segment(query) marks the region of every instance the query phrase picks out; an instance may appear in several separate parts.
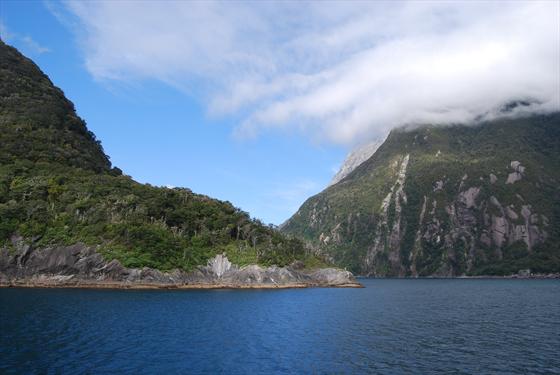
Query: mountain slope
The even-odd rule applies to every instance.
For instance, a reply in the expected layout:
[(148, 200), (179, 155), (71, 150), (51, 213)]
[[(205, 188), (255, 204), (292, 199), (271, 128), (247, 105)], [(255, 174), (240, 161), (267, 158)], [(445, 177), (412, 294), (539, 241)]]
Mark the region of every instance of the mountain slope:
[(348, 175), (355, 169), (364, 162), (372, 156), (382, 143), (382, 142), (377, 141), (360, 146), (356, 149), (351, 151), (347, 156), (344, 161), (339, 170), (333, 177), (328, 186), (334, 185), (343, 179)]
[(2, 132), (2, 146), (0, 150), (0, 163), (5, 164), (24, 159), (35, 162), (57, 162), (98, 172), (110, 170), (110, 163), (95, 135), (87, 129), (85, 122), (76, 115), (73, 104), (65, 98), (64, 93), (52, 84), (48, 77), (41, 72), (33, 62), (19, 53), (15, 48), (8, 46), (0, 40), (0, 125)]
[(560, 113), (516, 119), (501, 119), (472, 126), (424, 127), (412, 130), (394, 130), (374, 155), (341, 181), (306, 201), (295, 215), (281, 228), (284, 232), (298, 236), (310, 242), (321, 252), (328, 255), (338, 264), (361, 274), (411, 276), (481, 274), (509, 274), (528, 267), (536, 272), (560, 272)]
[(75, 112), (73, 105), (36, 65), (13, 48), (0, 42), (0, 247), (14, 250), (22, 241), (36, 249), (80, 243), (97, 246), (107, 260), (117, 259), (126, 267), (150, 267), (165, 270), (176, 268), (187, 270), (202, 264), (218, 253), (227, 252), (229, 259), (240, 265), (252, 263), (286, 265), (297, 259), (318, 264), (318, 259), (307, 255), (301, 241), (289, 238), (255, 220), (228, 202), (219, 201), (183, 188), (167, 189), (137, 183), (111, 165), (100, 144)]

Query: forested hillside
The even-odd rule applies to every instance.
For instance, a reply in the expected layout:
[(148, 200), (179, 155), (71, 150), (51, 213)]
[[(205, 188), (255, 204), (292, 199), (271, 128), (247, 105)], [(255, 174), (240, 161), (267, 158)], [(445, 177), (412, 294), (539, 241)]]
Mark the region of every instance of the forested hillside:
[(97, 245), (100, 252), (108, 259), (117, 259), (128, 267), (150, 267), (165, 270), (176, 268), (188, 270), (206, 262), (208, 258), (225, 251), (230, 259), (239, 264), (257, 263), (265, 265), (286, 265), (297, 259), (312, 264), (318, 264), (318, 259), (307, 255), (301, 241), (292, 239), (261, 223), (231, 204), (194, 193), (186, 188), (167, 189), (138, 183), (122, 173), (120, 169), (112, 167), (99, 142), (75, 111), (73, 105), (36, 65), (13, 48), (0, 41), (0, 246), (11, 248), (16, 241), (24, 241), (35, 248), (78, 243)]

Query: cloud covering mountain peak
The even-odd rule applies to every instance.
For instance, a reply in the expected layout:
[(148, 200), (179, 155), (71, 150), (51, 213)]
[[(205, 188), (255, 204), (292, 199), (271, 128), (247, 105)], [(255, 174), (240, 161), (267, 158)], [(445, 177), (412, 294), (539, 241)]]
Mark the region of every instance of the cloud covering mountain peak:
[(513, 100), (530, 100), (533, 113), (560, 110), (560, 3), (544, 1), (507, 2), (335, 2), (326, 4), (321, 2), (168, 2), (164, 3), (119, 1), (77, 2), (65, 2), (62, 10), (78, 36), (89, 72), (100, 81), (133, 81), (156, 80), (176, 87), (202, 100), (209, 113), (219, 116), (234, 116), (240, 120), (234, 132), (239, 137), (254, 137), (266, 130), (297, 132), (317, 140), (346, 144), (351, 144), (381, 137), (394, 127), (422, 122), (439, 123), (467, 123), (492, 113)]

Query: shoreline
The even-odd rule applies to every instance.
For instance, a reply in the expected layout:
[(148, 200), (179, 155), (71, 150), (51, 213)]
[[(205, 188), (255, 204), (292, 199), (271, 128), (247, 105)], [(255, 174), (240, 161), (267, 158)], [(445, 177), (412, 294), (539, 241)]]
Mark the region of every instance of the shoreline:
[(135, 289), (171, 289), (176, 290), (199, 289), (275, 289), (319, 287), (363, 288), (350, 272), (333, 267), (312, 269), (295, 268), (290, 266), (280, 267), (276, 266), (264, 267), (257, 265), (238, 266), (230, 262), (225, 254), (219, 254), (207, 261), (207, 266), (199, 266), (188, 272), (181, 270), (162, 271), (146, 267), (142, 268), (126, 268), (117, 260), (106, 261), (95, 247), (78, 244), (76, 245), (35, 249), (24, 247), (12, 254), (5, 249), (0, 249), (0, 287), (57, 288)]
[(278, 284), (263, 283), (255, 284), (230, 284), (226, 283), (216, 284), (172, 284), (150, 283), (103, 282), (90, 282), (84, 281), (73, 283), (41, 282), (28, 281), (0, 282), (0, 288), (29, 288), (52, 289), (99, 289), (122, 290), (200, 290), (227, 289), (231, 290), (238, 289), (293, 289), (316, 288), (365, 288), (361, 283), (329, 284), (296, 283)]
[(357, 280), (362, 279), (393, 279), (412, 280), (421, 279), (419, 280), (434, 279), (461, 279), (465, 280), (478, 279), (493, 279), (498, 280), (502, 279), (535, 280), (543, 280), (560, 279), (560, 274), (535, 274), (537, 275), (523, 276), (518, 275), (500, 276), (493, 275), (473, 276), (419, 276), (415, 277), (409, 276), (405, 276), (401, 277), (397, 276), (382, 277), (368, 276), (355, 276)]

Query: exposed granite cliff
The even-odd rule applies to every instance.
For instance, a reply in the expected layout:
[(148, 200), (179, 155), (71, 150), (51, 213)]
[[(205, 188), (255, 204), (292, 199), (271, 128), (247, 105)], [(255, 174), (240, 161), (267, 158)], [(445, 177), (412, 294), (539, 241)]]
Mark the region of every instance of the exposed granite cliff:
[(125, 268), (118, 260), (107, 261), (97, 252), (95, 247), (80, 244), (36, 249), (29, 245), (15, 239), (13, 248), (0, 248), (0, 286), (63, 287), (126, 288), (285, 288), (312, 287), (361, 287), (350, 272), (338, 269), (330, 268), (311, 270), (304, 270), (296, 263), (288, 267), (280, 267), (274, 266), (265, 268), (255, 265), (239, 267), (231, 263), (225, 255), (220, 254), (209, 260), (207, 266), (201, 266), (191, 272), (178, 271), (164, 272), (149, 268)]
[(526, 268), (541, 274), (560, 272), (560, 113), (516, 119), (502, 119), (471, 126), (425, 127), (410, 130), (396, 129), (371, 157), (342, 180), (309, 199), (281, 230), (305, 239), (335, 263), (359, 274), (374, 276), (419, 276), (510, 275)]

